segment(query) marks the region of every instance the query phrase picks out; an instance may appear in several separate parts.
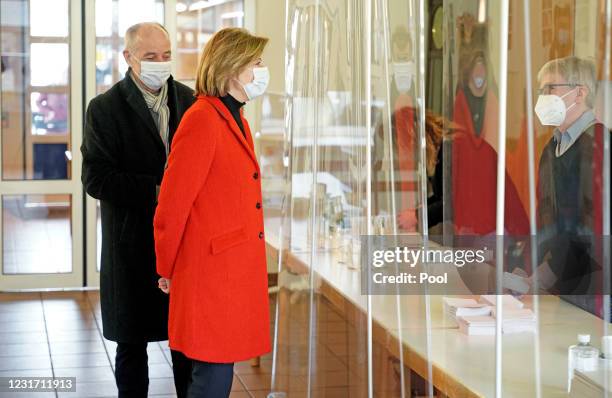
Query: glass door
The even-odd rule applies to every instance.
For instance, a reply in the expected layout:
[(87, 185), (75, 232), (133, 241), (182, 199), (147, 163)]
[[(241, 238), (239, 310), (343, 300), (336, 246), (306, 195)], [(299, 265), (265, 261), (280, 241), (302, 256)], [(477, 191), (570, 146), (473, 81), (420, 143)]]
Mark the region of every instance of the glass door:
[[(214, 2), (163, 0), (95, 0), (85, 4), (85, 17), (87, 21), (93, 20), (96, 24), (86, 24), (85, 31), (86, 48), (85, 65), (87, 72), (85, 86), (87, 103), (95, 96), (104, 92), (123, 77), (128, 68), (122, 54), (124, 46), (124, 34), (128, 27), (139, 22), (155, 21), (164, 25), (170, 35), (173, 53), (173, 75), (176, 79), (190, 86), (194, 84), (198, 56), (205, 43), (215, 31), (224, 27), (249, 25), (245, 19), (244, 10), (249, 9), (253, 18), (254, 5), (252, 0), (222, 0)], [(87, 287), (99, 286), (101, 242), (100, 202), (86, 195), (86, 208), (87, 220), (86, 227)]]
[[(128, 66), (122, 55), (125, 31), (132, 25), (140, 22), (155, 21), (164, 24), (166, 7), (163, 0), (95, 0), (85, 4), (85, 20), (94, 20), (96, 24), (86, 24), (85, 39), (87, 44), (84, 57), (87, 71), (85, 87), (87, 103), (95, 96), (106, 91), (125, 76)], [(87, 274), (86, 281), (88, 287), (99, 287), (100, 258), (101, 250), (101, 229), (100, 202), (86, 195), (86, 230), (87, 243), (86, 247), (87, 265), (86, 270)]]
[(39, 288), (78, 287), (83, 285), (83, 232), (80, 147), (82, 131), (81, 58), (81, 2), (72, 0), (1, 0), (0, 5), (0, 44), (1, 66), (0, 103), (0, 232), (1, 240), (0, 271), (0, 290)]
[(0, 92), (0, 290), (83, 287), (95, 287), (99, 285), (101, 234), (99, 202), (83, 193), (81, 181), (81, 153), (83, 116), (88, 102), (95, 96), (104, 92), (123, 77), (128, 68), (122, 56), (124, 34), (128, 27), (138, 22), (155, 21), (164, 24), (170, 34), (174, 55), (174, 75), (184, 83), (192, 84), (196, 62), (194, 58), (212, 32), (224, 26), (254, 26), (254, 0), (224, 0), (209, 4), (192, 1), (158, 0), (0, 0), (0, 53), (2, 62)]

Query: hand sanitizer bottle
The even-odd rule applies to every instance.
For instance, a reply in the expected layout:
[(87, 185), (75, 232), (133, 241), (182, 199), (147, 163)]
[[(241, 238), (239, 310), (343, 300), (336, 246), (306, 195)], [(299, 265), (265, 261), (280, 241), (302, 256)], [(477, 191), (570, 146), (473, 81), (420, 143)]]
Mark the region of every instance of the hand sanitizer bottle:
[(590, 335), (586, 334), (578, 334), (578, 344), (570, 346), (568, 350), (568, 393), (570, 392), (571, 384), (574, 374), (574, 370), (578, 370), (582, 372), (595, 371), (598, 367), (599, 350), (596, 348), (590, 345)]

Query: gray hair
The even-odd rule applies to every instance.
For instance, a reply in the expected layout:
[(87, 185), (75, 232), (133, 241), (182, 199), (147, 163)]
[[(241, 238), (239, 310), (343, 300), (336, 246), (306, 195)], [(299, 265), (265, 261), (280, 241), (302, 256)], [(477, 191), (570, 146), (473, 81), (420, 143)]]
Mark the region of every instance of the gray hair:
[(164, 32), (169, 38), (169, 34), (165, 27), (159, 23), (155, 22), (141, 22), (143, 23), (138, 23), (129, 27), (125, 34), (125, 49), (129, 50), (134, 50), (139, 37), (138, 35), (141, 28), (148, 27), (152, 27), (157, 28)]
[(586, 103), (588, 107), (592, 108), (595, 100), (597, 84), (595, 63), (591, 60), (574, 56), (563, 57), (565, 58), (554, 59), (548, 62), (539, 70), (537, 78), (540, 82), (545, 74), (558, 74), (562, 77), (569, 83), (583, 86), (588, 89), (588, 94), (586, 99)]

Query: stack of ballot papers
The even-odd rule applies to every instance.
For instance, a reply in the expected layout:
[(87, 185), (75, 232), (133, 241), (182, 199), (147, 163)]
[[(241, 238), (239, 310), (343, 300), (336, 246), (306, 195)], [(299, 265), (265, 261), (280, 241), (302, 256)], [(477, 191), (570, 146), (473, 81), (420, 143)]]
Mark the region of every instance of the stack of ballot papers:
[[(517, 299), (509, 295), (504, 295), (502, 298), (503, 308), (502, 319), (502, 333), (507, 334), (526, 332), (533, 332), (536, 327), (536, 320), (535, 315), (531, 309), (524, 308), (523, 303)], [(496, 307), (496, 297), (493, 295), (484, 295), (480, 297), (479, 302), (491, 308), (491, 314), (486, 314), (474, 315), (470, 314), (464, 316), (457, 314), (457, 321), (460, 331), (469, 335), (495, 335), (495, 322), (498, 311)]]
[[(521, 301), (510, 295), (502, 295), (502, 304), (504, 309), (511, 308), (515, 308), (522, 309), (524, 305)], [(479, 301), (482, 303), (493, 306), (496, 306), (496, 295), (481, 295)]]
[[(584, 372), (576, 370), (571, 384), (570, 397), (575, 398), (600, 398), (605, 397), (605, 385), (604, 376), (606, 372), (604, 369), (600, 368), (599, 370), (587, 372)], [(612, 372), (608, 369), (608, 394), (612, 396)]]
[(466, 316), (464, 317), (458, 317), (457, 321), (459, 325), (459, 330), (464, 333), (468, 335), (495, 335), (495, 319), (491, 316)]
[(464, 316), (485, 316), (491, 314), (492, 306), (480, 303), (473, 299), (456, 298), (444, 297), (443, 302), (444, 312), (453, 319)]
[[(502, 325), (503, 334), (526, 332), (534, 332), (536, 325), (536, 320), (534, 312), (530, 309), (517, 309), (504, 307), (502, 318), (503, 318)], [(497, 313), (496, 308), (493, 308), (493, 317), (497, 318)]]

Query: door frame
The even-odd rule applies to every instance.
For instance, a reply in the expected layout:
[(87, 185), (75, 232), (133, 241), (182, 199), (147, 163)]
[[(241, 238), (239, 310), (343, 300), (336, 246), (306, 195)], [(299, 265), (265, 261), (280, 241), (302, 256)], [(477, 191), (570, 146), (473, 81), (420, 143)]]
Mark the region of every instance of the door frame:
[[(72, 158), (69, 164), (70, 170), (70, 178), (66, 180), (0, 180), (0, 215), (3, 215), (3, 203), (1, 199), (5, 196), (36, 194), (71, 194), (70, 226), (72, 249), (72, 272), (66, 273), (4, 274), (4, 239), (0, 239), (0, 291), (58, 288), (74, 288), (83, 286), (83, 277), (84, 267), (82, 266), (84, 246), (83, 237), (84, 226), (83, 219), (83, 200), (81, 180), (81, 167), (82, 161), (79, 149), (82, 141), (83, 112), (82, 105), (82, 22), (82, 0), (68, 0), (69, 22), (69, 76), (70, 142)], [(2, 228), (0, 232), (1, 237), (4, 233), (4, 220), (1, 220)], [(0, 134), (0, 148), (2, 148), (2, 134)], [(0, 166), (2, 163), (2, 153), (0, 149)], [(0, 113), (3, 106), (0, 100)]]
[[(100, 274), (97, 268), (98, 256), (97, 200), (85, 194), (84, 202), (85, 214), (85, 253), (86, 287), (98, 287)], [(171, 38), (172, 51), (176, 53), (177, 43), (177, 18), (176, 8), (177, 0), (164, 0), (164, 25)], [(85, 46), (85, 67), (87, 71), (95, 71), (96, 45), (96, 37), (95, 24), (85, 24), (84, 30)], [(251, 31), (255, 29), (256, 14), (257, 10), (256, 5), (258, 0), (243, 0), (244, 20), (244, 27)], [(83, 113), (86, 109), (86, 104), (96, 96), (96, 88), (95, 73), (85, 73), (84, 99)], [(85, 21), (95, 21), (95, 1), (84, 1)], [(254, 106), (245, 107), (245, 116), (254, 122), (258, 113)], [(173, 63), (173, 73), (176, 73), (176, 63)]]

